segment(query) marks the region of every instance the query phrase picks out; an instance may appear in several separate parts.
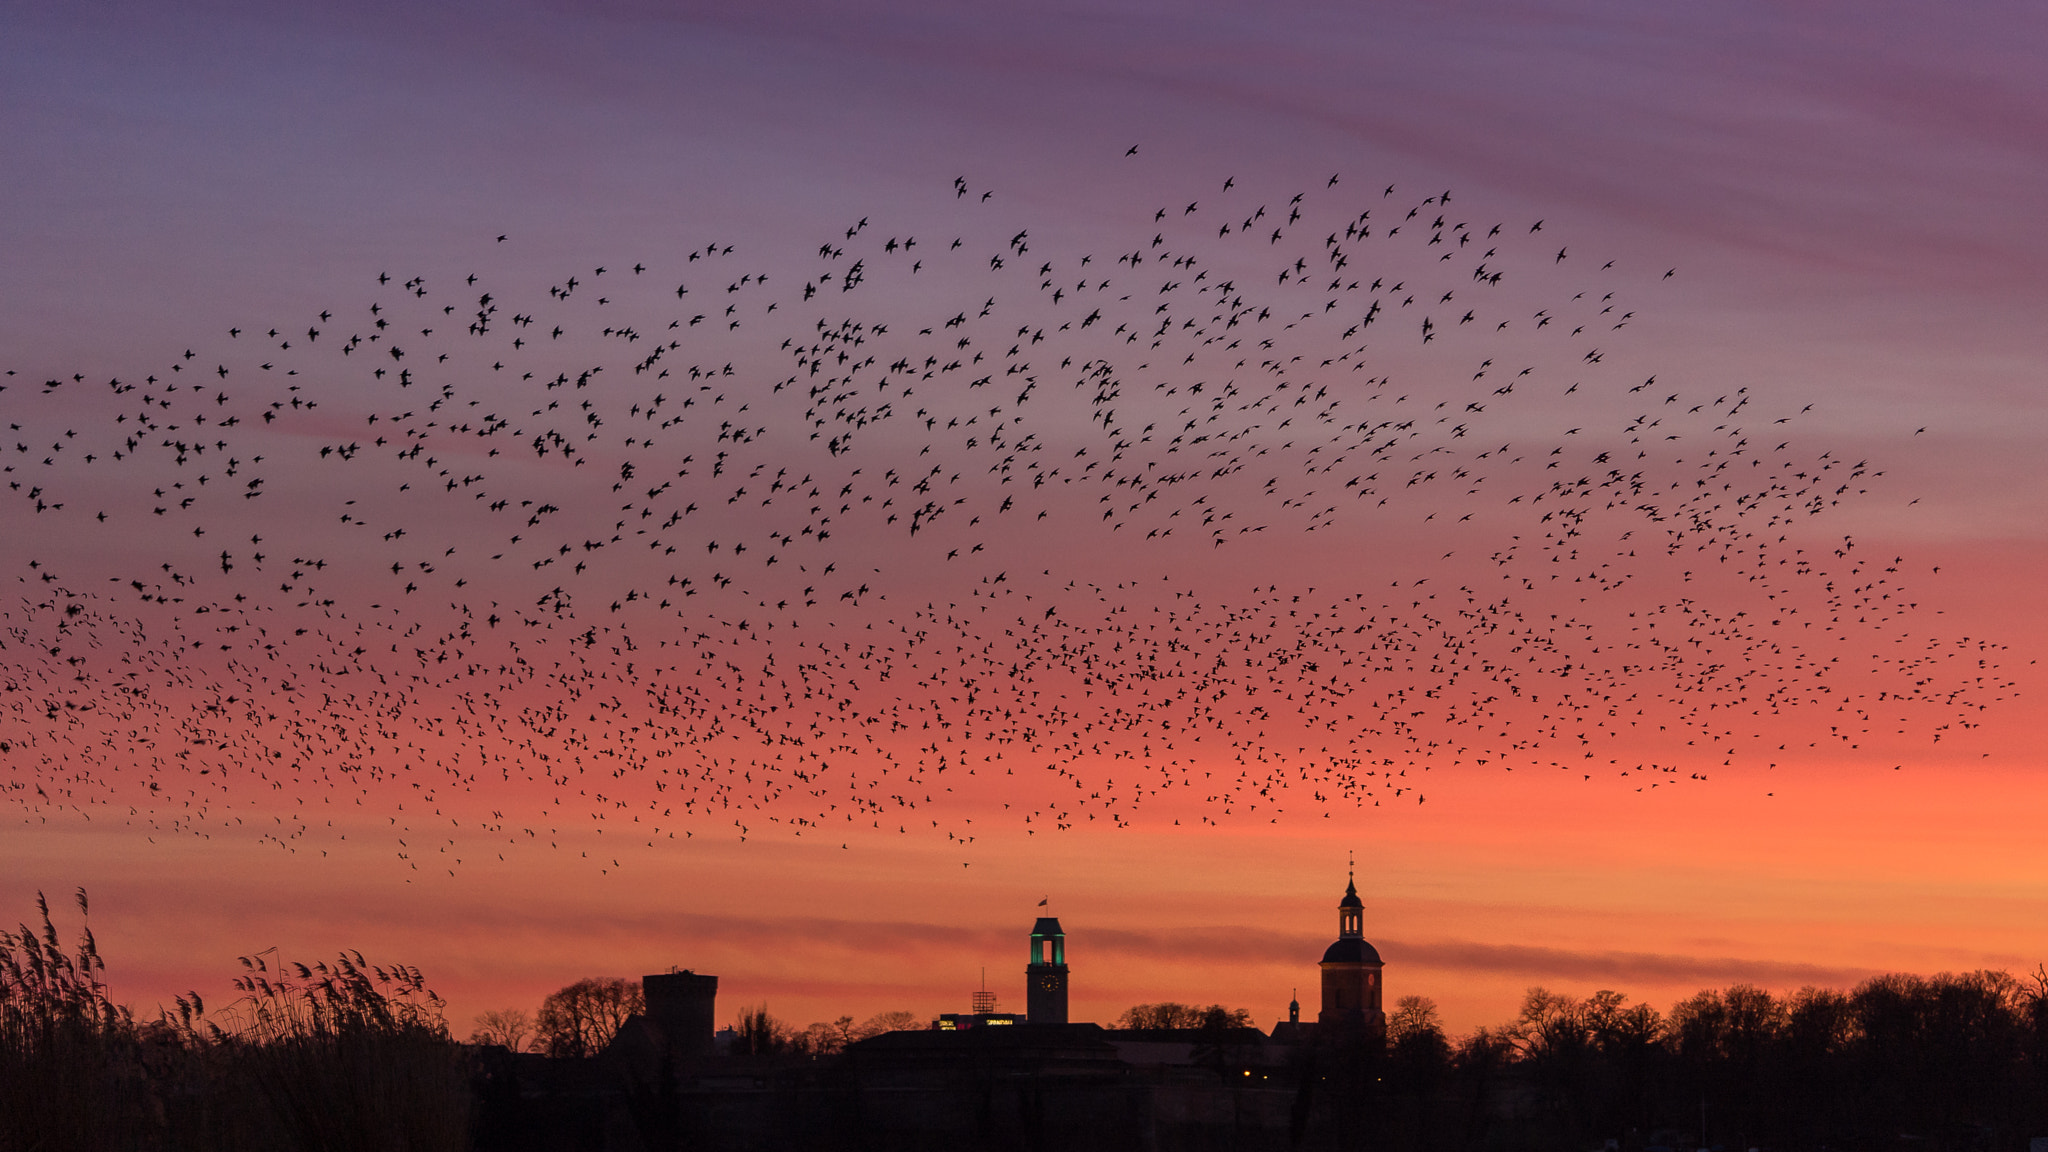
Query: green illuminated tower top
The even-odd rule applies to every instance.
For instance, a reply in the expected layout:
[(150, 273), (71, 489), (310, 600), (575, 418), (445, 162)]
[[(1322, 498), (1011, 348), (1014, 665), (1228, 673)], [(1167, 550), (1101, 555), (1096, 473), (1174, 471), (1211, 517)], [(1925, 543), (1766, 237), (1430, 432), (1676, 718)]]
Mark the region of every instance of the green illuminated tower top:
[(1038, 917), (1031, 934), (1030, 961), (1027, 967), (1027, 1019), (1030, 1024), (1066, 1024), (1068, 1020), (1068, 970), (1064, 950), (1064, 934), (1057, 917)]

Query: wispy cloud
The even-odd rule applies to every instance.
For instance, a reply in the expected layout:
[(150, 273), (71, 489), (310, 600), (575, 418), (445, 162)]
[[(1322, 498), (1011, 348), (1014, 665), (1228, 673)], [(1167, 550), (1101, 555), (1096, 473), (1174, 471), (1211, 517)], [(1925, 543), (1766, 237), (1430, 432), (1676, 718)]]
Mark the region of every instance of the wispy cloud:
[[(1755, 983), (1773, 987), (1852, 985), (1877, 972), (1871, 968), (1796, 962), (1764, 957), (1579, 949), (1461, 940), (1417, 941), (1383, 939), (1374, 941), (1390, 966), (1408, 970), (1639, 985)], [(886, 938), (894, 950), (985, 954), (1019, 950), (1022, 934), (914, 921), (873, 922), (832, 919), (686, 915), (665, 920), (664, 929), (700, 944), (748, 950), (831, 947), (833, 941), (846, 941), (850, 947)], [(1069, 952), (1078, 966), (1089, 961), (1168, 961), (1185, 964), (1302, 966), (1318, 960), (1329, 941), (1325, 935), (1277, 932), (1245, 926), (1217, 926), (1155, 931), (1090, 927), (1071, 938)], [(616, 929), (628, 933), (646, 931), (652, 924), (621, 921)]]
[[(1374, 942), (1390, 966), (1434, 972), (1509, 975), (1532, 979), (1562, 979), (1645, 984), (1751, 982), (1773, 986), (1853, 984), (1874, 973), (1874, 969), (1801, 963), (1764, 958), (1607, 950), (1588, 950), (1459, 940), (1421, 941), (1381, 939)], [(1282, 934), (1247, 928), (1213, 928), (1167, 934), (1091, 929), (1086, 942), (1089, 949), (1130, 958), (1200, 960), (1222, 963), (1301, 964), (1305, 957), (1319, 957), (1328, 938), (1303, 934)]]
[(1777, 987), (1804, 985), (1849, 986), (1875, 973), (1873, 969), (1801, 963), (1761, 958), (1622, 951), (1596, 951), (1463, 941), (1416, 943), (1388, 942), (1383, 948), (1415, 967), (1439, 971), (1525, 975), (1531, 978), (1564, 978), (1586, 981), (1614, 981), (1620, 983), (1659, 984), (1693, 981), (1704, 985), (1745, 982)]

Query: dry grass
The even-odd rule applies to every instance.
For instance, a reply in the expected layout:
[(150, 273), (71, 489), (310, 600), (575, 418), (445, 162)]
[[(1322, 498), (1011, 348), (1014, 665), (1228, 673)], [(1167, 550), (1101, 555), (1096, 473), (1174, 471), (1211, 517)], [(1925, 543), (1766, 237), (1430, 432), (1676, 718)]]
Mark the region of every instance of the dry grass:
[(67, 951), (40, 896), (41, 928), (0, 934), (0, 1152), (205, 1149), (228, 1152), (457, 1152), (467, 1144), (472, 1100), (465, 1060), (442, 1020), (441, 1005), (414, 968), (370, 964), (359, 954), (344, 954), (331, 963), (280, 965), (266, 955), (245, 958), (235, 987), (243, 996), (221, 1013), (209, 1014), (196, 994), (178, 999), (175, 1009), (143, 1023), (110, 999), (99, 975), (105, 969), (88, 927)]

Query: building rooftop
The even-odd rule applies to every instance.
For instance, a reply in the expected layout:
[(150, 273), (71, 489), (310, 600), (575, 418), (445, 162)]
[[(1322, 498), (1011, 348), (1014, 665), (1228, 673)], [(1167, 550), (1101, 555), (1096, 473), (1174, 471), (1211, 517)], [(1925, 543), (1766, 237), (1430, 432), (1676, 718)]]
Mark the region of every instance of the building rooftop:
[(1373, 945), (1361, 938), (1347, 937), (1338, 940), (1329, 946), (1322, 959), (1322, 963), (1361, 963), (1379, 965), (1384, 963)]

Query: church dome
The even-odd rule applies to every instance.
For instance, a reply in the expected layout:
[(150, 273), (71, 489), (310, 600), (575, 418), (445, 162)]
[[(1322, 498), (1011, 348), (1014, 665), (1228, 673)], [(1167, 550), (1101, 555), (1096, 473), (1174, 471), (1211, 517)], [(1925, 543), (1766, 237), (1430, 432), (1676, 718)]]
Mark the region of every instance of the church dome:
[(1359, 963), (1382, 966), (1383, 962), (1373, 945), (1361, 938), (1348, 937), (1339, 939), (1329, 946), (1322, 959), (1323, 964), (1342, 963)]
[(1354, 881), (1348, 883), (1346, 894), (1340, 901), (1340, 909), (1362, 908), (1362, 902), (1357, 893)]

